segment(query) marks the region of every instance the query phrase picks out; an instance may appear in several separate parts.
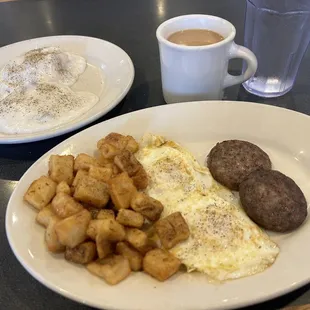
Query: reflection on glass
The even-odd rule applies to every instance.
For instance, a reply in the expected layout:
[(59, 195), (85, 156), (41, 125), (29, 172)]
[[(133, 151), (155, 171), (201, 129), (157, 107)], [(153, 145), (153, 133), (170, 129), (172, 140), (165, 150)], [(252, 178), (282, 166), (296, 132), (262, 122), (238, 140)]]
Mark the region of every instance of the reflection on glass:
[(45, 22), (51, 33), (55, 32), (54, 31), (54, 27), (52, 18), (51, 13), (52, 11), (49, 3), (47, 2), (42, 2), (42, 11), (45, 21)]
[(159, 0), (155, 1), (157, 2), (157, 11), (158, 17), (163, 18), (165, 16), (166, 12), (166, 0)]

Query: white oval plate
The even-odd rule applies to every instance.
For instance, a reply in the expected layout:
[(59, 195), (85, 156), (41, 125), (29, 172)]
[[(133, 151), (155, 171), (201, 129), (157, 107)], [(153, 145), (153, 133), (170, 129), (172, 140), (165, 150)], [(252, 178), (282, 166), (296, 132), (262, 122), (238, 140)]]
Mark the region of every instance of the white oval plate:
[(236, 102), (212, 101), (208, 102), (182, 103), (151, 108), (123, 115), (91, 127), (71, 137), (54, 148), (39, 159), (22, 177), (9, 202), (6, 215), (6, 229), (9, 242), (17, 258), (33, 277), (51, 289), (73, 300), (103, 309), (142, 310), (187, 310), (230, 309), (260, 302), (280, 295), (293, 290), (309, 282), (310, 278), (309, 264), (310, 260), (310, 224), (309, 220), (297, 230), (289, 234), (272, 235), (272, 239), (280, 245), (281, 252), (274, 265), (261, 274), (233, 281), (220, 285), (209, 284), (205, 275), (196, 273), (189, 274), (181, 273), (162, 283), (142, 273), (135, 273), (116, 286), (109, 286), (102, 280), (88, 273), (87, 269), (66, 262), (62, 256), (54, 256), (46, 251), (43, 240), (44, 229), (35, 223), (36, 212), (23, 202), (22, 197), (32, 181), (47, 172), (49, 155), (54, 154), (77, 154), (81, 152), (93, 154), (98, 139), (113, 131), (132, 135), (139, 139), (146, 131), (163, 135), (180, 143), (186, 147), (203, 163), (206, 155), (214, 144), (225, 139), (235, 138), (248, 140), (262, 147), (270, 156), (274, 167), (293, 178), (301, 188), (310, 202), (310, 145), (306, 134), (310, 132), (310, 117), (288, 110), (259, 104)]
[(85, 58), (89, 64), (99, 68), (104, 82), (103, 89), (98, 103), (83, 115), (69, 122), (53, 128), (39, 132), (30, 134), (18, 134), (12, 135), (0, 133), (0, 144), (7, 144), (31, 142), (50, 138), (70, 132), (88, 124), (96, 120), (107, 113), (118, 104), (125, 96), (128, 92), (133, 82), (134, 76), (134, 67), (130, 58), (126, 52), (119, 47), (107, 41), (96, 38), (80, 36), (67, 36), (55, 36), (32, 39), (16, 43), (0, 48), (0, 70), (10, 60), (32, 49), (49, 46), (57, 46), (65, 50), (79, 55)]

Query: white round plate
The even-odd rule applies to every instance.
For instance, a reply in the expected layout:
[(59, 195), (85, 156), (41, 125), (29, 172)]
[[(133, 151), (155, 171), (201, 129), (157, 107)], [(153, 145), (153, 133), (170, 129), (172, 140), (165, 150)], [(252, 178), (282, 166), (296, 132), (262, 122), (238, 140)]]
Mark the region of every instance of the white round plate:
[(258, 104), (239, 102), (210, 101), (206, 102), (184, 103), (155, 107), (123, 115), (91, 127), (71, 137), (54, 148), (39, 159), (23, 176), (10, 199), (6, 215), (6, 230), (9, 242), (17, 258), (33, 277), (51, 289), (69, 298), (101, 309), (142, 310), (187, 310), (230, 309), (260, 302), (284, 294), (310, 282), (309, 264), (310, 260), (310, 224), (309, 219), (297, 230), (289, 234), (272, 234), (272, 238), (280, 247), (281, 251), (274, 265), (262, 273), (252, 276), (218, 285), (208, 283), (206, 275), (196, 273), (188, 274), (180, 272), (165, 282), (159, 282), (144, 273), (135, 273), (116, 286), (109, 286), (102, 280), (92, 275), (83, 267), (71, 264), (64, 260), (62, 256), (54, 256), (47, 252), (43, 240), (44, 229), (35, 223), (36, 212), (22, 201), (23, 195), (32, 181), (47, 172), (49, 155), (54, 154), (77, 154), (81, 152), (93, 154), (98, 140), (112, 131), (132, 135), (137, 139), (147, 132), (163, 135), (180, 143), (189, 149), (202, 164), (212, 145), (225, 139), (245, 139), (262, 147), (270, 156), (274, 167), (293, 178), (310, 201), (310, 145), (307, 137), (310, 130), (310, 117), (289, 110)]
[(32, 39), (16, 43), (0, 48), (0, 70), (8, 62), (12, 59), (30, 50), (37, 48), (51, 46), (56, 46), (62, 48), (63, 50), (77, 54), (85, 58), (89, 64), (98, 68), (102, 77), (103, 83), (103, 88), (98, 103), (83, 115), (69, 122), (53, 128), (35, 133), (29, 134), (16, 134), (12, 135), (0, 133), (0, 144), (7, 144), (31, 142), (50, 138), (70, 132), (88, 124), (96, 120), (107, 113), (118, 104), (125, 96), (128, 92), (133, 82), (134, 76), (134, 67), (130, 58), (126, 52), (119, 47), (107, 41), (96, 38), (81, 36), (67, 36), (55, 36)]

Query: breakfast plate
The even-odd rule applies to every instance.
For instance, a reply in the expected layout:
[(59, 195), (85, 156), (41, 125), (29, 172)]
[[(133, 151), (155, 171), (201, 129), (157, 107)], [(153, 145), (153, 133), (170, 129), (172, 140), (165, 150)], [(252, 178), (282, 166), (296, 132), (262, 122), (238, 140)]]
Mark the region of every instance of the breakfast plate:
[(28, 132), (8, 133), (0, 132), (0, 144), (4, 144), (31, 142), (53, 137), (70, 132), (88, 124), (96, 120), (108, 112), (118, 104), (128, 92), (133, 82), (134, 76), (134, 68), (131, 60), (127, 53), (117, 46), (107, 41), (96, 38), (80, 36), (52, 36), (32, 39), (16, 43), (0, 48), (0, 70), (11, 60), (34, 49), (45, 47), (57, 47), (64, 51), (81, 56), (86, 60), (87, 64), (85, 72), (81, 74), (78, 80), (72, 87), (73, 90), (80, 91), (88, 91), (95, 94), (100, 99), (97, 103), (89, 109), (73, 118), (67, 121), (56, 123), (56, 126), (35, 132), (31, 132), (31, 128)]
[(57, 293), (79, 302), (102, 309), (148, 310), (181, 309), (185, 310), (230, 309), (255, 304), (282, 295), (310, 282), (309, 264), (310, 258), (310, 251), (306, 245), (310, 237), (310, 225), (308, 220), (296, 230), (287, 234), (268, 233), (271, 239), (279, 245), (280, 252), (274, 264), (263, 272), (255, 275), (223, 283), (210, 283), (205, 275), (196, 273), (178, 273), (165, 282), (160, 282), (142, 273), (135, 273), (116, 286), (109, 286), (101, 279), (93, 276), (84, 268), (69, 263), (59, 256), (48, 253), (43, 242), (43, 228), (34, 223), (35, 211), (25, 204), (22, 197), (33, 180), (46, 173), (50, 154), (73, 154), (84, 153), (93, 154), (97, 141), (112, 131), (131, 135), (139, 140), (146, 132), (164, 136), (183, 145), (203, 164), (209, 151), (217, 142), (229, 139), (238, 139), (250, 141), (263, 148), (269, 155), (274, 168), (288, 175), (295, 180), (305, 194), (309, 202), (310, 198), (309, 156), (310, 148), (305, 133), (310, 131), (310, 118), (303, 114), (284, 109), (266, 105), (243, 102), (215, 101), (191, 102), (155, 107), (123, 115), (88, 128), (64, 141), (44, 155), (24, 174), (9, 201), (6, 216), (6, 231), (12, 250), (25, 269), (40, 282)]

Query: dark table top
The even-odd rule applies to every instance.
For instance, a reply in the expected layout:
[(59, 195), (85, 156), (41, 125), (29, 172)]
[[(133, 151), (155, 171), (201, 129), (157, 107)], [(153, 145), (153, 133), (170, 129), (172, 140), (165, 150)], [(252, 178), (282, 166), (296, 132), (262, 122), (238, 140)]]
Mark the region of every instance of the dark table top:
[[(46, 0), (38, 1), (24, 0), (0, 3), (0, 47), (19, 41), (42, 36), (63, 35), (83, 35), (101, 38), (113, 42), (125, 50), (132, 59), (135, 67), (135, 79), (132, 87), (125, 99), (115, 108), (96, 123), (124, 113), (157, 105), (165, 104), (162, 96), (160, 76), (159, 56), (155, 32), (157, 26), (165, 20), (178, 15), (197, 13), (216, 15), (223, 17), (233, 23), (237, 30), (236, 43), (243, 44), (245, 1), (213, 0), (130, 0)], [(4, 222), (6, 205), (16, 183), (0, 181), (0, 285), (1, 289), (0, 298), (0, 309), (13, 310), (22, 309), (26, 310), (47, 309), (91, 309), (86, 306), (77, 304), (58, 295), (49, 290), (31, 277), (18, 263), (10, 249), (5, 235)], [(284, 96), (272, 99), (264, 99), (246, 93), (242, 86), (236, 86), (226, 89), (224, 99), (260, 102), (287, 108), (310, 114), (310, 50), (308, 50), (301, 64), (294, 88)], [(75, 132), (52, 139), (33, 143), (14, 145), (0, 145), (0, 179), (13, 180), (18, 180), (32, 163), (48, 150)], [(304, 304), (310, 302), (310, 286), (306, 286), (292, 293), (272, 301), (246, 309), (279, 309), (287, 305)], [(237, 74), (241, 72), (241, 64), (239, 60), (232, 60), (229, 66), (230, 73)]]

